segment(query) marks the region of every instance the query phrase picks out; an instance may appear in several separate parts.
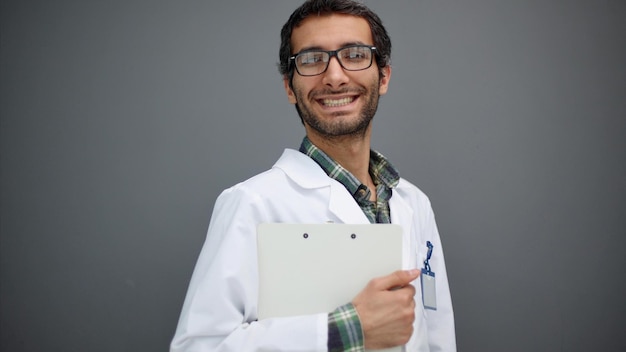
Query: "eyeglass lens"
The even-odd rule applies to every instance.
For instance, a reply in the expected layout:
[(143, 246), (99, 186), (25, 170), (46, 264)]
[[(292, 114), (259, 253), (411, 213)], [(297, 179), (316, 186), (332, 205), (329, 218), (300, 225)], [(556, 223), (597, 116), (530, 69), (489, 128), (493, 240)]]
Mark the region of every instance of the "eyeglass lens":
[(368, 69), (372, 63), (372, 51), (371, 47), (365, 46), (353, 46), (340, 49), (336, 51), (308, 51), (298, 54), (295, 58), (296, 68), (301, 75), (309, 76), (323, 73), (327, 68), (332, 56), (336, 56), (341, 66), (346, 70), (354, 71)]

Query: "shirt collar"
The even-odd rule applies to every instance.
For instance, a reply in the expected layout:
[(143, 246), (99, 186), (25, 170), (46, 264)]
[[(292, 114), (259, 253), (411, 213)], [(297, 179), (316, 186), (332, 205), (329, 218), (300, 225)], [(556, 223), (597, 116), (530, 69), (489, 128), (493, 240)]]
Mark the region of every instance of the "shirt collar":
[[(311, 142), (308, 137), (304, 137), (299, 150), (313, 159), (326, 173), (330, 177), (343, 184), (350, 193), (356, 198), (360, 189), (368, 189), (358, 179)], [(380, 153), (374, 150), (370, 150), (370, 159), (369, 172), (375, 184), (382, 184), (390, 189), (395, 188), (399, 182), (399, 173), (388, 160)]]

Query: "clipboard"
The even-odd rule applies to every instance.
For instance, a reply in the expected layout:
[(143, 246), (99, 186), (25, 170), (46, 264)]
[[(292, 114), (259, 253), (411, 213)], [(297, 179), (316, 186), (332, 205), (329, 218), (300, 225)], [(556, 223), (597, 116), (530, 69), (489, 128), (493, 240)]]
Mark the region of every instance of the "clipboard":
[[(373, 278), (387, 275), (402, 268), (402, 227), (394, 224), (308, 224), (264, 223), (257, 226), (259, 285), (258, 319), (314, 314), (329, 312), (351, 301), (366, 285)], [(384, 351), (402, 351), (401, 346)]]

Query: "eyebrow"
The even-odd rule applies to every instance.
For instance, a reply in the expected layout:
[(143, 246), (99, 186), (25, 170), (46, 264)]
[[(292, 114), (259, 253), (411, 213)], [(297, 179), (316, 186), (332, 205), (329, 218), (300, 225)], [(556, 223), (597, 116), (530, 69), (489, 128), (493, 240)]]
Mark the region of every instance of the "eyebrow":
[[(326, 51), (320, 46), (308, 46), (310, 47), (305, 47), (300, 50), (292, 55), (295, 55), (299, 53), (310, 51)], [(351, 42), (346, 42), (341, 44), (336, 50), (350, 46), (357, 45), (371, 45), (360, 41), (355, 41)]]

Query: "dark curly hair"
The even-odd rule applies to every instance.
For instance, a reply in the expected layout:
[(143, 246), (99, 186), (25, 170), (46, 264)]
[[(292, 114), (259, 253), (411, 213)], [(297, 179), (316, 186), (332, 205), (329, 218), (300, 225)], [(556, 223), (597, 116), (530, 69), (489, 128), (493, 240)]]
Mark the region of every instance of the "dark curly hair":
[(390, 64), (391, 46), (391, 40), (380, 18), (371, 10), (359, 1), (351, 0), (308, 0), (295, 10), (282, 28), (281, 33), (281, 43), (279, 51), (279, 71), (283, 77), (288, 78), (291, 86), (292, 79), (294, 74), (294, 68), (290, 63), (289, 57), (292, 56), (291, 38), (292, 32), (303, 20), (312, 15), (317, 15), (344, 14), (356, 16), (365, 19), (369, 24), (376, 49), (375, 57), (381, 76), (384, 75), (383, 68)]

